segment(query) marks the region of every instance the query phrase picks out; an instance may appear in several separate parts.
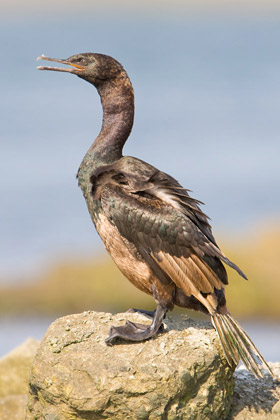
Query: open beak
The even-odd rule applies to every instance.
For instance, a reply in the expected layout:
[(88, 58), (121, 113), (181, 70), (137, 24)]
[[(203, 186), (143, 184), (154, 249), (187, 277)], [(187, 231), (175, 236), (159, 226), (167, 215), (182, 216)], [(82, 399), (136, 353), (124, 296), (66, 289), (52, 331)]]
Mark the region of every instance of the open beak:
[(55, 62), (72, 66), (72, 68), (51, 67), (49, 66), (38, 66), (37, 69), (40, 70), (48, 70), (57, 71), (68, 72), (76, 74), (78, 74), (81, 72), (86, 70), (86, 66), (79, 65), (72, 63), (67, 60), (50, 58), (43, 55), (40, 55), (35, 61), (42, 60), (40, 59)]

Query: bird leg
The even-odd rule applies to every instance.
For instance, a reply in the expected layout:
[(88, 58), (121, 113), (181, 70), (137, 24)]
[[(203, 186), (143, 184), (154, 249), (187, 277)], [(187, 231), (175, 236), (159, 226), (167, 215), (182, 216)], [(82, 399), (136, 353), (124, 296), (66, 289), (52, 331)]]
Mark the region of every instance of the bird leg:
[[(128, 313), (139, 313), (147, 317), (148, 318), (153, 320), (156, 310), (156, 309), (152, 311), (140, 309), (132, 308), (129, 309), (125, 312)], [(139, 328), (145, 329), (146, 327), (146, 325), (134, 323), (134, 325), (139, 325)], [(163, 332), (164, 328), (163, 324), (161, 324), (158, 331), (159, 333)], [(164, 319), (166, 315), (165, 313), (164, 317)]]
[(167, 311), (167, 309), (160, 304), (158, 304), (154, 314), (152, 323), (149, 326), (137, 323), (133, 323), (128, 320), (125, 325), (117, 327), (112, 326), (110, 329), (109, 336), (106, 338), (105, 343), (111, 346), (116, 339), (120, 339), (128, 341), (143, 341), (150, 338), (155, 335), (156, 335), (160, 328), (163, 320)]

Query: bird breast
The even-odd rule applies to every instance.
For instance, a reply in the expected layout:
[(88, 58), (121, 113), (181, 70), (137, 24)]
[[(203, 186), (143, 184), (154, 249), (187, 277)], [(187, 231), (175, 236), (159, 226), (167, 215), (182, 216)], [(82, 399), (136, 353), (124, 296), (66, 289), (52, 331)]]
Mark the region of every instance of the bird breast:
[(151, 270), (144, 261), (133, 244), (121, 236), (117, 228), (113, 226), (104, 214), (100, 213), (96, 223), (96, 229), (102, 240), (108, 253), (109, 253), (120, 270), (124, 275), (135, 287), (148, 294), (152, 295), (152, 285), (154, 276)]

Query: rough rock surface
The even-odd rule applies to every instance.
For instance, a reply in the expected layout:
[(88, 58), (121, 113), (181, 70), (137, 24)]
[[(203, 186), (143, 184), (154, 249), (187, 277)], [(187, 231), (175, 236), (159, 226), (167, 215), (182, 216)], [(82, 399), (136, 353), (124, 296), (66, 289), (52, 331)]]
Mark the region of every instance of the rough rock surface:
[(39, 341), (32, 339), (27, 339), (25, 342), (0, 360), (0, 420), (24, 420), (26, 408), (28, 389), (28, 384), (31, 366), (36, 352), (39, 346)]
[(154, 339), (140, 343), (128, 343), (107, 347), (104, 342), (111, 325), (121, 325), (128, 319), (135, 322), (150, 323), (147, 318), (139, 314), (122, 314), (114, 315), (103, 313), (86, 312), (58, 319), (49, 328), (36, 355), (32, 369), (27, 414), (26, 420), (114, 419), (141, 420), (166, 419), (167, 420), (224, 419), (228, 414), (233, 391), (232, 371), (220, 354), (220, 349), (215, 331), (206, 324), (194, 322), (184, 315), (179, 319), (170, 318), (165, 321), (165, 332)]
[(257, 380), (253, 375), (247, 372), (244, 367), (238, 368), (234, 374), (235, 384), (234, 394), (231, 413), (228, 420), (280, 420), (280, 363), (274, 363), (270, 365), (275, 376), (273, 379), (267, 372), (264, 371), (264, 380)]

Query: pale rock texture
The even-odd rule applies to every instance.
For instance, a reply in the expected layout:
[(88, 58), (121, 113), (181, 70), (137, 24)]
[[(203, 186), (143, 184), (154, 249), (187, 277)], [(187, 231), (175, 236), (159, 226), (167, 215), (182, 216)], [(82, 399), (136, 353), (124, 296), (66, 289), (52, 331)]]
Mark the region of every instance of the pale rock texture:
[(152, 420), (156, 419), (173, 420), (221, 420), (226, 418), (230, 409), (233, 390), (233, 371), (228, 366), (222, 355), (215, 331), (206, 324), (195, 322), (186, 317), (165, 319), (165, 332), (153, 339), (139, 343), (122, 343), (108, 348), (104, 342), (111, 325), (122, 325), (126, 319), (139, 323), (151, 323), (144, 315), (130, 313), (114, 315), (103, 313), (86, 312), (82, 314), (72, 315), (56, 320), (49, 328), (36, 355), (32, 369), (26, 420), (91, 420), (103, 419)]
[(39, 345), (39, 341), (32, 339), (27, 339), (26, 341), (0, 360), (0, 420), (24, 420), (26, 408), (28, 389), (28, 383), (31, 367), (34, 357)]

